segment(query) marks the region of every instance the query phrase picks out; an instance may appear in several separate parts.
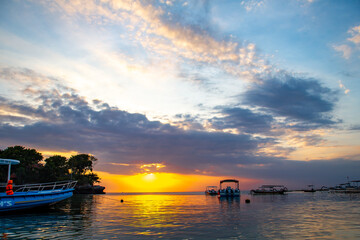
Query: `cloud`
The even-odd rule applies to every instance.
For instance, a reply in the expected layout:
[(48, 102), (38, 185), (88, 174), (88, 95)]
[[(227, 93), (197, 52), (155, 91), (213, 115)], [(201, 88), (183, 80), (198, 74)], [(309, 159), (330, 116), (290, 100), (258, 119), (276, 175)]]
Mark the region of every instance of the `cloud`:
[(254, 83), (252, 87), (242, 95), (244, 103), (254, 107), (257, 107), (264, 111), (279, 117), (285, 117), (288, 125), (299, 129), (303, 128), (308, 129), (333, 125), (337, 122), (333, 120), (331, 114), (337, 101), (337, 92), (323, 86), (316, 79), (307, 79), (286, 75), (284, 76), (277, 76), (260, 83)]
[[(13, 145), (23, 145), (45, 151), (92, 153), (99, 159), (96, 169), (116, 174), (132, 174), (147, 171), (169, 172), (187, 174), (203, 174), (219, 176), (237, 176), (262, 179), (267, 182), (301, 182), (312, 178), (319, 181), (330, 180), (337, 182), (345, 175), (354, 175), (360, 161), (348, 161), (340, 159), (330, 161), (289, 161), (280, 156), (267, 154), (263, 151), (271, 147), (280, 151), (291, 150), (290, 148), (281, 150), (275, 138), (257, 137), (251, 133), (268, 133), (275, 119), (270, 114), (282, 115), (316, 123), (326, 121), (321, 115), (312, 114), (302, 109), (292, 112), (286, 112), (292, 103), (297, 109), (297, 98), (303, 99), (306, 105), (315, 105), (314, 110), (320, 113), (331, 111), (333, 105), (324, 99), (332, 92), (314, 80), (289, 79), (282, 81), (274, 79), (252, 88), (246, 94), (257, 94), (256, 98), (247, 97), (258, 107), (269, 109), (268, 114), (259, 113), (240, 107), (227, 107), (217, 108), (223, 115), (210, 120), (220, 130), (227, 128), (236, 128), (240, 130), (237, 134), (220, 131), (207, 131), (203, 128), (195, 128), (187, 131), (177, 127), (157, 121), (151, 121), (143, 114), (126, 112), (99, 100), (88, 101), (73, 90), (65, 87), (54, 90), (53, 87), (59, 84), (55, 77), (51, 79), (52, 84), (45, 85), (43, 90), (40, 83), (37, 90), (29, 91), (27, 97), (22, 100), (16, 100), (0, 97), (0, 105), (4, 110), (0, 112), (0, 145), (5, 147)], [(7, 69), (9, 79), (28, 78), (29, 82), (44, 77), (34, 72), (23, 69)], [(315, 135), (307, 137), (307, 142), (312, 145), (320, 140)], [(278, 104), (278, 98), (293, 96), (284, 103)], [(185, 120), (196, 121), (189, 115), (178, 115)], [(264, 96), (266, 88), (271, 96)]]
[(240, 132), (247, 133), (262, 133), (262, 134), (266, 133), (268, 134), (272, 127), (272, 124), (274, 120), (272, 116), (264, 114), (259, 113), (255, 113), (248, 109), (237, 107), (232, 108), (226, 107), (221, 109), (222, 117), (215, 117), (209, 120), (213, 128), (222, 130), (227, 129), (236, 129)]
[(246, 0), (248, 1), (243, 1), (242, 0), (241, 5), (243, 5), (246, 10), (247, 11), (249, 12), (264, 5), (264, 1), (262, 0)]
[[(165, 3), (153, 3), (138, 1), (116, 1), (112, 0), (102, 1), (68, 1), (58, 0), (53, 2), (43, 1), (42, 3), (52, 10), (67, 16), (71, 21), (81, 18), (85, 18), (89, 23), (101, 25), (108, 24), (120, 25), (126, 28), (126, 37), (132, 39), (138, 43), (151, 54), (154, 59), (158, 54), (162, 58), (183, 60), (183, 59), (214, 65), (233, 75), (246, 77), (250, 81), (255, 75), (267, 70), (269, 67), (265, 60), (260, 57), (256, 50), (255, 44), (242, 41), (235, 41), (229, 37), (223, 37), (219, 34), (219, 30), (212, 27), (208, 19), (209, 2), (197, 2), (189, 4), (185, 4), (174, 2), (170, 5), (177, 4), (177, 8)], [(255, 4), (256, 5), (262, 4), (259, 2)]]
[(360, 25), (358, 26), (356, 26), (350, 29), (348, 32), (351, 36), (351, 37), (347, 39), (349, 41), (357, 45), (359, 45), (360, 43)]
[(343, 44), (337, 45), (333, 45), (333, 48), (337, 51), (342, 53), (343, 58), (347, 59), (351, 59), (350, 58), (352, 54), (360, 49), (360, 25), (358, 26), (353, 27), (347, 31), (352, 36), (348, 38), (347, 37), (347, 42)]
[(348, 59), (351, 57), (352, 52), (352, 48), (349, 46), (345, 44), (341, 44), (343, 45), (333, 45), (333, 48), (337, 51), (341, 53), (342, 53), (343, 58)]
[(350, 90), (346, 88), (344, 84), (343, 84), (341, 80), (339, 82), (339, 87), (344, 90), (344, 93), (347, 94), (351, 91)]
[[(233, 135), (229, 133), (192, 130), (186, 131), (176, 127), (156, 121), (149, 121), (145, 115), (123, 111), (115, 107), (111, 107), (107, 104), (99, 100), (89, 102), (79, 95), (73, 90), (65, 88), (61, 91), (47, 88), (47, 90), (30, 91), (27, 99), (20, 101), (15, 101), (5, 98), (0, 98), (0, 105), (5, 106), (6, 112), (1, 113), (0, 119), (4, 120), (0, 123), (1, 139), (2, 144), (7, 143), (30, 145), (34, 147), (40, 146), (46, 150), (53, 149), (63, 151), (89, 152), (102, 159), (103, 163), (109, 162), (134, 163), (162, 163), (167, 166), (167, 170), (189, 173), (194, 173), (195, 169), (205, 169), (213, 165), (228, 164), (241, 161), (242, 156), (251, 156), (266, 139), (255, 138), (246, 134)], [(21, 76), (25, 78), (28, 71), (19, 70), (15, 76)], [(32, 105), (33, 100), (38, 104)], [(110, 167), (107, 171), (113, 171)], [(31, 72), (31, 77), (35, 74)]]

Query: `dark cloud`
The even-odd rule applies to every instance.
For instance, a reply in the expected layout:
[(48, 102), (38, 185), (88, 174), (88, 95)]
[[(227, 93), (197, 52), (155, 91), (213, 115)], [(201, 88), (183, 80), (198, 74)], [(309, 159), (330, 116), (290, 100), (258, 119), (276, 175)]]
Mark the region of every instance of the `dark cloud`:
[(349, 130), (355, 131), (359, 131), (360, 129), (360, 124), (356, 124), (358, 125), (354, 125), (350, 126)]
[(226, 106), (225, 108), (221, 109), (221, 113), (225, 116), (221, 117), (216, 117), (210, 120), (214, 128), (219, 129), (237, 129), (241, 132), (252, 133), (266, 133), (268, 134), (272, 127), (271, 125), (274, 119), (271, 115), (262, 114), (258, 113), (255, 113), (251, 110), (238, 107), (231, 108)]
[[(16, 124), (2, 123), (0, 127), (1, 134), (0, 138), (1, 142), (12, 142), (25, 145), (38, 146), (42, 148), (70, 151), (89, 152), (101, 158), (103, 162), (146, 163), (163, 162), (170, 169), (177, 172), (192, 173), (197, 169), (204, 169), (208, 167), (241, 162), (242, 156), (251, 155), (266, 139), (254, 138), (247, 134), (237, 135), (222, 132), (186, 131), (168, 124), (163, 124), (158, 121), (149, 121), (145, 115), (129, 113), (109, 106), (98, 100), (94, 101), (92, 105), (74, 93), (53, 94), (52, 90), (47, 92), (39, 92), (40, 95), (35, 97), (42, 102), (37, 106), (30, 106), (23, 102), (13, 102), (1, 97), (0, 101), (2, 105), (6, 105), (9, 111), (36, 119), (33, 123), (24, 122)], [(189, 119), (186, 115), (181, 117)]]
[[(232, 134), (221, 131), (211, 132), (197, 126), (197, 118), (190, 115), (176, 115), (180, 122), (189, 123), (189, 130), (156, 121), (150, 121), (145, 115), (123, 111), (99, 100), (89, 102), (74, 91), (64, 88), (60, 90), (44, 89), (28, 92), (27, 99), (22, 101), (0, 97), (0, 105), (3, 111), (0, 117), (0, 146), (5, 147), (16, 145), (22, 145), (39, 149), (58, 151), (74, 151), (94, 154), (100, 160), (95, 169), (120, 174), (130, 174), (141, 171), (139, 165), (149, 163), (160, 163), (166, 166), (158, 171), (192, 174), (203, 174), (219, 176), (236, 176), (250, 178), (263, 179), (265, 183), (302, 183), (306, 184), (328, 182), (339, 182), (345, 176), (356, 176), (356, 171), (359, 167), (360, 161), (354, 161), (338, 159), (331, 161), (289, 161), (284, 156), (295, 149), (278, 146), (276, 137), (254, 137), (258, 134), (266, 135), (272, 130), (276, 120), (271, 114), (297, 120), (302, 123), (306, 122), (329, 125), (334, 123), (321, 113), (331, 113), (334, 103), (328, 95), (332, 92), (315, 81), (309, 80), (302, 82), (296, 78), (283, 82), (273, 80), (253, 88), (245, 94), (246, 100), (254, 100), (253, 106), (261, 107), (262, 112), (239, 107), (220, 107), (216, 109), (223, 116), (210, 119), (210, 123), (219, 130), (231, 128), (239, 129), (240, 134)], [(307, 143), (313, 145), (321, 140), (318, 135), (304, 135)], [(279, 154), (270, 155), (264, 153), (267, 148), (275, 149)], [(302, 99), (311, 109), (303, 108), (297, 101)], [(312, 114), (310, 110), (318, 112)], [(291, 109), (292, 104), (296, 110)]]
[(288, 123), (292, 123), (292, 128), (299, 130), (308, 130), (313, 128), (328, 127), (336, 123), (331, 114), (335, 107), (335, 103), (337, 102), (337, 92), (321, 85), (318, 80), (310, 79), (305, 79), (288, 76), (280, 78), (274, 78), (252, 85), (254, 86), (243, 94), (244, 103), (254, 107), (259, 107), (263, 110), (280, 117), (285, 117)]

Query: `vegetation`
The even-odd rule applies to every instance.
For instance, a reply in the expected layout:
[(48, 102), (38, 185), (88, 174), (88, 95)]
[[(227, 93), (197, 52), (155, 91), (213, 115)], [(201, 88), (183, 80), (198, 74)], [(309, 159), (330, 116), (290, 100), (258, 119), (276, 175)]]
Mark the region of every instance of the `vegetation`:
[[(95, 183), (99, 182), (100, 178), (93, 171), (93, 166), (97, 159), (93, 156), (89, 154), (80, 154), (72, 156), (68, 159), (65, 157), (58, 155), (52, 156), (43, 160), (43, 156), (37, 150), (23, 147), (24, 146), (12, 146), (14, 147), (9, 147), (4, 150), (0, 150), (0, 158), (20, 160), (20, 164), (12, 166), (12, 173), (11, 178), (17, 184), (32, 183), (47, 182), (67, 180), (77, 180), (79, 185), (83, 185), (88, 184), (92, 185)], [(7, 172), (7, 166), (0, 166), (0, 182), (6, 182)]]

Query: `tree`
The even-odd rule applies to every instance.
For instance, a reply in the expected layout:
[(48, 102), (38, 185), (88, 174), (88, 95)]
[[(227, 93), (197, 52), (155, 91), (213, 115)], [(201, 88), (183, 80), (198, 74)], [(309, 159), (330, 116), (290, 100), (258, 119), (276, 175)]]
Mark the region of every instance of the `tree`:
[(94, 156), (87, 154), (77, 154), (79, 155), (72, 156), (68, 161), (68, 167), (71, 171), (71, 172), (73, 179), (78, 180), (78, 184), (80, 185), (87, 184), (93, 185), (95, 181), (96, 182), (99, 182), (100, 178), (96, 174), (92, 172), (93, 170), (93, 165), (97, 160)]
[(61, 181), (69, 179), (69, 171), (66, 157), (64, 157), (59, 155), (55, 155), (46, 159), (45, 160), (45, 165), (43, 169), (42, 168), (42, 173), (41, 175), (43, 180), (48, 182), (49, 181)]
[(40, 177), (39, 171), (44, 167), (40, 162), (43, 158), (42, 154), (38, 152), (34, 149), (26, 148), (22, 146), (13, 146), (15, 147), (10, 147), (0, 152), (0, 158), (3, 158), (20, 160), (20, 164), (14, 165), (13, 169), (16, 175), (15, 183), (18, 184), (31, 183), (35, 183), (39, 181)]

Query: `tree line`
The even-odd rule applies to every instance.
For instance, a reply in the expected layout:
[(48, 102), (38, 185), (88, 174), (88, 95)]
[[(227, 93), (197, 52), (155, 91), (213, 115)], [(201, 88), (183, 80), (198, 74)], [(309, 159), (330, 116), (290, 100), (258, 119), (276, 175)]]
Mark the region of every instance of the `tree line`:
[[(44, 159), (43, 155), (35, 149), (26, 148), (22, 146), (12, 146), (0, 151), (0, 158), (21, 160), (19, 164), (11, 166), (11, 179), (18, 185), (22, 184), (61, 181), (66, 180), (77, 180), (79, 185), (83, 185), (88, 184), (92, 185), (101, 181), (97, 174), (93, 172), (93, 166), (97, 160), (95, 157), (89, 154), (80, 154), (71, 156), (69, 159), (59, 155), (55, 155)], [(8, 166), (0, 165), (0, 182), (6, 182), (8, 170)]]

